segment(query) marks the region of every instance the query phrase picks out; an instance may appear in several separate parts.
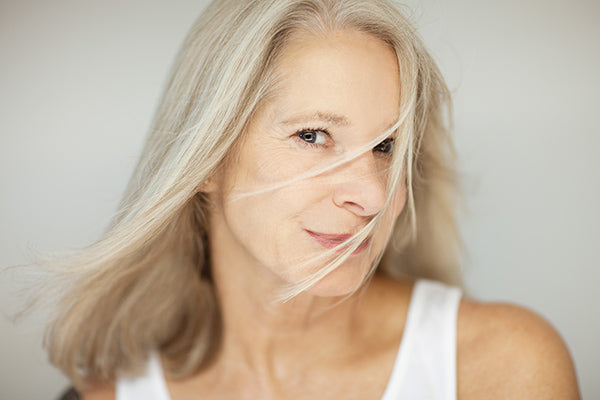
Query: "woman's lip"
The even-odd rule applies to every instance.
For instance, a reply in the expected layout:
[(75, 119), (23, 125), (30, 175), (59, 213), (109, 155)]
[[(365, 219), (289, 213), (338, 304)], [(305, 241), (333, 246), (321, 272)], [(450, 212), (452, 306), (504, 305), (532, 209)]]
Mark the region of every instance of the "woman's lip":
[[(305, 230), (308, 234), (320, 244), (325, 247), (329, 249), (333, 248), (339, 245), (353, 236), (350, 234), (328, 234)], [(368, 246), (370, 242), (370, 237), (367, 237), (353, 252), (352, 254), (357, 254), (365, 250)], [(339, 251), (343, 251), (347, 247), (342, 247)]]

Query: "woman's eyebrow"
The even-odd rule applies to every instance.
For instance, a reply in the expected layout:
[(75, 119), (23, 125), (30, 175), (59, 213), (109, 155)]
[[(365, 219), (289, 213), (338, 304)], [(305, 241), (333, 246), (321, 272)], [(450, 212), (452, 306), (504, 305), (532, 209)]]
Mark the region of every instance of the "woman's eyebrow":
[(341, 126), (347, 126), (351, 125), (349, 121), (345, 116), (333, 113), (327, 112), (318, 111), (310, 113), (304, 114), (291, 117), (281, 122), (283, 124), (288, 125), (300, 123), (313, 122), (318, 121), (325, 122), (329, 124)]

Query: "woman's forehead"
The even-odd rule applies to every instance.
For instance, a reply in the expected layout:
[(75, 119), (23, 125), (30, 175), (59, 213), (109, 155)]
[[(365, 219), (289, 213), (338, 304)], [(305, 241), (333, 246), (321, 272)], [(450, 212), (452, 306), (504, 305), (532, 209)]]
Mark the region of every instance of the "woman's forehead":
[(342, 31), (324, 36), (309, 35), (295, 38), (289, 42), (280, 57), (274, 71), (277, 78), (276, 90), (265, 110), (272, 121), (287, 125), (310, 122), (321, 122), (331, 126), (349, 127), (353, 125), (363, 125), (376, 122), (380, 130), (394, 124), (398, 116), (400, 101), (400, 80), (396, 54), (386, 43), (371, 35), (358, 31)]

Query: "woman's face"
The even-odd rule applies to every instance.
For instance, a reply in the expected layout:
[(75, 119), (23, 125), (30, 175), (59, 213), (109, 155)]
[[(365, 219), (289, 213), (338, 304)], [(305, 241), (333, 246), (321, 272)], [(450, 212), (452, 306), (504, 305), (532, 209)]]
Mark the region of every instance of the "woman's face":
[[(283, 284), (298, 283), (332, 259), (312, 260), (365, 226), (385, 206), (387, 170), (391, 163), (392, 139), (384, 137), (380, 143), (342, 165), (306, 179), (296, 179), (299, 175), (328, 164), (378, 138), (396, 121), (399, 113), (400, 92), (399, 71), (395, 54), (385, 43), (368, 34), (352, 30), (343, 30), (324, 36), (296, 35), (286, 47), (276, 67), (278, 83), (276, 96), (258, 109), (249, 125), (237, 159), (224, 171), (218, 183), (217, 204), (210, 221), (220, 250), (228, 253), (228, 261), (259, 268), (272, 275)], [(385, 245), (391, 226), (405, 204), (405, 185), (396, 193), (393, 207), (386, 208), (383, 227), (372, 233), (342, 265), (309, 290), (313, 294), (325, 296), (343, 295), (357, 288), (363, 281), (373, 260)], [(239, 197), (240, 194), (255, 192), (285, 182), (290, 182), (276, 189)]]

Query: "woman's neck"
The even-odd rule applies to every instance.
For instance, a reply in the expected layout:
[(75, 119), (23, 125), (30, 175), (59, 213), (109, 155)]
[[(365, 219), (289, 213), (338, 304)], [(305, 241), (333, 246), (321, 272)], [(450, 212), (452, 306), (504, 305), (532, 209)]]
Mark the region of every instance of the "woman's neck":
[(336, 297), (321, 297), (303, 293), (286, 302), (281, 302), (276, 299), (283, 285), (278, 279), (256, 265), (240, 265), (233, 262), (219, 262), (219, 258), (213, 259), (213, 278), (221, 315), (223, 330), (220, 356), (226, 358), (240, 358), (234, 361), (251, 369), (263, 371), (291, 370), (300, 367), (297, 360), (302, 359), (310, 365), (311, 358), (320, 359), (327, 359), (352, 343), (360, 333), (360, 323), (363, 289), (346, 298)]
[[(220, 347), (210, 367), (210, 376), (219, 381), (221, 386), (233, 383), (243, 385), (256, 385), (256, 391), (266, 393), (291, 382), (336, 370), (347, 367), (380, 349), (383, 343), (391, 343), (390, 347), (394, 353), (402, 331), (403, 325), (402, 311), (409, 301), (410, 285), (396, 283), (392, 287), (389, 280), (376, 274), (371, 281), (349, 296), (318, 296), (305, 291), (286, 302), (277, 301), (278, 297), (289, 282), (285, 281), (282, 274), (257, 262), (237, 241), (226, 228), (223, 220), (215, 221), (220, 217), (214, 214), (211, 223), (211, 272), (221, 316), (223, 330)], [(389, 322), (389, 312), (397, 314), (398, 318)]]

